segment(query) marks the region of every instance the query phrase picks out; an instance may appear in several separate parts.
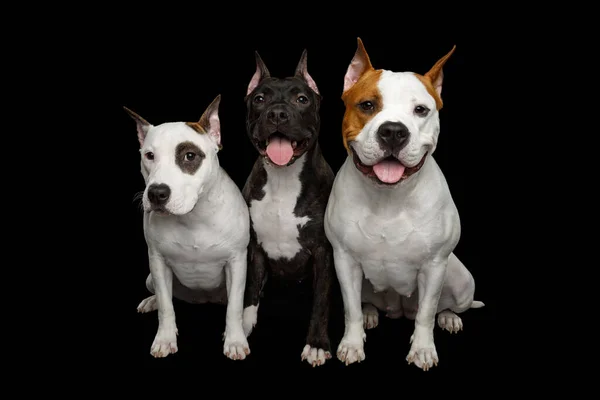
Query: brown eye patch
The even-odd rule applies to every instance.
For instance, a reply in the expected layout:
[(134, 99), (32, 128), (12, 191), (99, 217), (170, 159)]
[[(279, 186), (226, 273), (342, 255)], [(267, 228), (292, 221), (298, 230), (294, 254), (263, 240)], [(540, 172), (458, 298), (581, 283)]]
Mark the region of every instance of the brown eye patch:
[(191, 142), (187, 141), (181, 143), (177, 145), (175, 153), (175, 161), (177, 165), (183, 172), (187, 174), (192, 175), (198, 170), (205, 156), (204, 152), (196, 145)]
[(377, 113), (381, 111), (381, 95), (378, 89), (378, 84), (382, 70), (372, 70), (364, 73), (355, 85), (342, 95), (342, 99), (345, 103), (346, 109), (343, 120), (342, 126), (343, 142), (345, 147), (349, 150), (349, 142), (355, 139), (363, 128)]

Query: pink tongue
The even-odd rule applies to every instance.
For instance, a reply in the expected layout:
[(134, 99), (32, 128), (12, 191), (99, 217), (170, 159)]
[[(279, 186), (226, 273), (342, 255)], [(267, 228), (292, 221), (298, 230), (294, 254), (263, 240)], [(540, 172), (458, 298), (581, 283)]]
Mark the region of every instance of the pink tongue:
[(376, 175), (382, 182), (387, 183), (396, 183), (402, 178), (405, 168), (399, 161), (395, 160), (385, 160), (373, 166), (373, 170)]
[(290, 140), (278, 136), (270, 139), (266, 151), (271, 161), (272, 161), (278, 165), (286, 165), (291, 159), (293, 155), (293, 149)]

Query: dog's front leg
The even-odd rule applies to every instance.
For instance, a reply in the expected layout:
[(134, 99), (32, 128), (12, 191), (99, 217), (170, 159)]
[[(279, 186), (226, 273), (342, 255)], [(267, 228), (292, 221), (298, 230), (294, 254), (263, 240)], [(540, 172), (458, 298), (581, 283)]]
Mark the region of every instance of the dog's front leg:
[(364, 343), (366, 336), (363, 325), (363, 316), (361, 306), (361, 296), (363, 272), (360, 266), (351, 256), (341, 249), (334, 249), (334, 264), (342, 295), (344, 305), (345, 319), (345, 332), (337, 350), (337, 355), (339, 359), (347, 365), (355, 362), (359, 362), (365, 360)]
[(231, 359), (236, 360), (243, 360), (250, 352), (247, 340), (242, 327), (242, 317), (244, 296), (247, 268), (247, 249), (232, 258), (227, 264), (225, 268), (228, 301), (226, 315), (226, 326), (224, 336), (224, 354)]
[(439, 362), (435, 346), (433, 334), (436, 314), (439, 300), (444, 282), (447, 263), (447, 258), (435, 259), (423, 266), (417, 276), (417, 280), (419, 301), (415, 321), (415, 326), (413, 334), (410, 339), (412, 344), (407, 358), (408, 364), (412, 363), (426, 371)]
[(155, 357), (165, 357), (178, 351), (177, 344), (177, 331), (174, 308), (172, 298), (173, 272), (166, 264), (163, 258), (160, 254), (156, 254), (151, 251), (149, 253), (149, 263), (156, 299), (156, 303), (158, 314), (158, 330), (151, 348), (151, 354)]
[(301, 355), (301, 359), (306, 361), (314, 367), (325, 363), (327, 359), (331, 359), (330, 345), (328, 331), (329, 309), (331, 283), (334, 276), (332, 253), (331, 246), (319, 246), (313, 253), (313, 300), (312, 311), (307, 339), (307, 343)]
[(266, 274), (266, 258), (262, 250), (258, 245), (255, 238), (251, 238), (248, 248), (248, 265), (244, 298), (243, 327), (246, 338), (250, 335), (257, 322), (257, 316), (260, 296), (264, 285)]

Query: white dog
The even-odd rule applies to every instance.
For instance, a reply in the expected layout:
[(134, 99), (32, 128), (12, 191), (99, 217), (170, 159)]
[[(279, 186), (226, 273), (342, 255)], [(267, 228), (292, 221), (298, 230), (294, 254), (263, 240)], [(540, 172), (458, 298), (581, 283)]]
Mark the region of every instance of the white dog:
[(140, 302), (138, 312), (158, 311), (158, 330), (151, 348), (151, 354), (156, 357), (164, 357), (177, 351), (177, 330), (172, 296), (191, 303), (213, 302), (227, 304), (224, 338), (224, 354), (231, 359), (244, 359), (250, 352), (242, 326), (243, 301), (247, 263), (247, 248), (249, 241), (249, 215), (247, 206), (237, 186), (220, 166), (217, 154), (221, 146), (219, 109), (219, 95), (203, 113), (198, 123), (174, 122), (153, 126), (135, 113), (126, 109), (136, 122), (141, 155), (141, 171), (146, 183), (142, 202), (144, 211), (143, 224), (149, 259), (150, 274), (146, 282), (148, 290), (155, 294)]
[(443, 174), (432, 156), (435, 149), (440, 128), (439, 111), (442, 106), (441, 93), (443, 76), (442, 67), (453, 52), (454, 48), (423, 76), (410, 72), (395, 72), (374, 69), (360, 39), (358, 47), (345, 76), (343, 98), (346, 108), (343, 123), (343, 141), (349, 155), (336, 177), (326, 211), (325, 232), (333, 247), (335, 268), (342, 290), (346, 320), (345, 333), (336, 353), (339, 359), (347, 364), (364, 360), (365, 326), (370, 329), (378, 324), (378, 308), (387, 311), (389, 317), (396, 318), (403, 315), (416, 321), (407, 360), (426, 371), (438, 362), (433, 335), (436, 312), (441, 327), (452, 332), (462, 329), (462, 321), (456, 314), (468, 309), (481, 307), (484, 303), (473, 301), (475, 287), (473, 277), (453, 253), (460, 236), (460, 219)]

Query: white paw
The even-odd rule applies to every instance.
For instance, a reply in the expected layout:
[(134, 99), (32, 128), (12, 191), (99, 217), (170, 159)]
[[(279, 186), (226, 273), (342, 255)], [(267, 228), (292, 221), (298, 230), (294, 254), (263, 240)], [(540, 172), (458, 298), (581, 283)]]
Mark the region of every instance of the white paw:
[(151, 347), (151, 355), (157, 358), (162, 358), (175, 353), (178, 351), (177, 342), (177, 329), (163, 329), (158, 331), (156, 336)]
[(364, 329), (370, 329), (374, 328), (378, 326), (379, 312), (374, 306), (370, 304), (365, 304), (362, 309), (364, 322)]
[(410, 350), (406, 359), (409, 364), (413, 363), (424, 371), (427, 371), (434, 366), (437, 366), (439, 360), (433, 340), (428, 338), (415, 340), (413, 340), (415, 337), (414, 333), (411, 337), (412, 344)]
[(346, 335), (344, 336), (338, 347), (337, 354), (338, 359), (343, 362), (347, 365), (357, 362), (361, 362), (365, 359), (364, 346), (364, 341), (366, 337), (363, 331), (362, 337), (359, 335), (352, 335), (354, 336)]
[(322, 349), (318, 349), (311, 346), (307, 344), (304, 348), (301, 355), (301, 359), (302, 361), (306, 360), (308, 363), (314, 367), (324, 365), (326, 361), (331, 358), (331, 353)]
[(138, 305), (137, 310), (140, 313), (145, 313), (157, 310), (156, 297), (157, 296), (153, 295), (145, 299)]
[(226, 338), (225, 336), (223, 351), (224, 355), (233, 360), (245, 360), (246, 356), (250, 354), (249, 346), (246, 338), (241, 335), (232, 335)]
[(256, 306), (250, 306), (245, 308), (243, 312), (243, 321), (242, 323), (245, 336), (248, 337), (251, 333), (257, 322), (257, 317), (258, 305)]
[(448, 310), (444, 310), (438, 314), (437, 320), (438, 324), (442, 329), (446, 330), (451, 333), (457, 333), (463, 329), (463, 324), (461, 318), (453, 312)]

